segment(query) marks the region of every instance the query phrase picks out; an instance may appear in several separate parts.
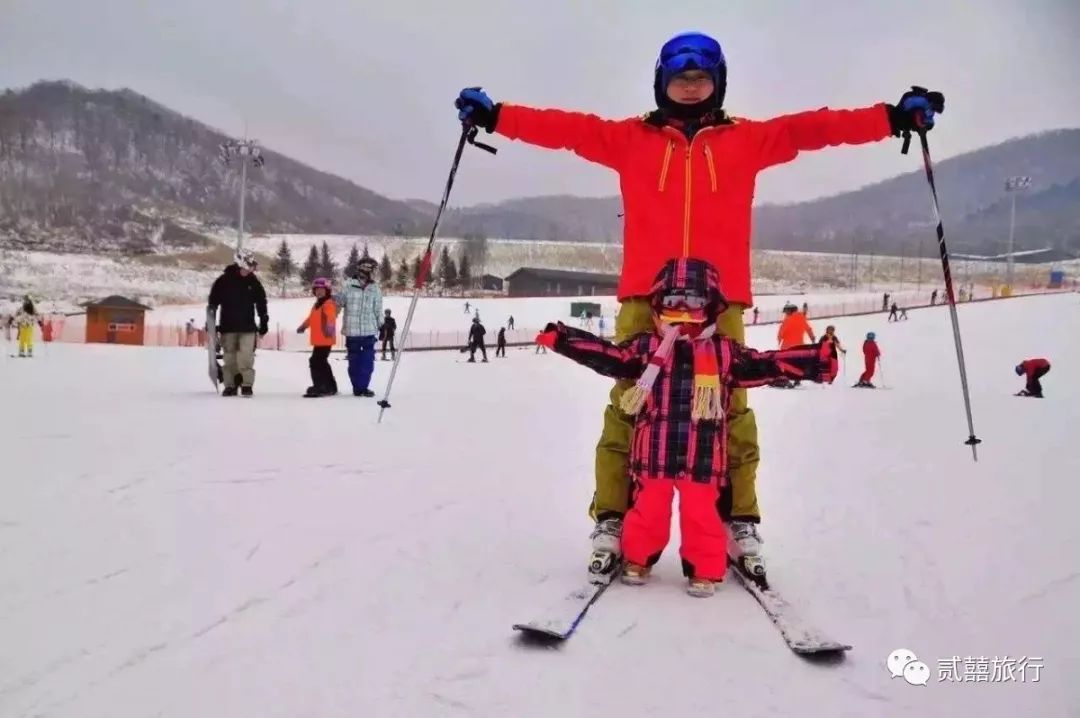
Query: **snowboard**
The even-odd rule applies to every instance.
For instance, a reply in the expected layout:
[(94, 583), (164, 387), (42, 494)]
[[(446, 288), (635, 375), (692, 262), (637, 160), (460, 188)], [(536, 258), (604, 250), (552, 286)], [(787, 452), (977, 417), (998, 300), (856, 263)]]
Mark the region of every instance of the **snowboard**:
[(217, 352), (216, 309), (208, 307), (206, 314), (206, 341), (208, 361), (208, 376), (214, 387), (215, 391), (219, 391), (218, 375)]

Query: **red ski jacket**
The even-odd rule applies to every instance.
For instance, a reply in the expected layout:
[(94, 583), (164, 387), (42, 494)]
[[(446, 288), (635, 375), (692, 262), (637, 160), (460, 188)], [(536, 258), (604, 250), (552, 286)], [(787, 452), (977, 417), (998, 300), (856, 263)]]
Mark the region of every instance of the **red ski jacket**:
[(868, 364), (874, 361), (881, 356), (881, 352), (875, 340), (864, 340), (863, 349), (864, 357), (867, 363)]
[(1044, 369), (1049, 369), (1050, 363), (1045, 358), (1033, 358), (1019, 363), (1025, 375), (1028, 380), (1032, 379), (1036, 371)]
[[(691, 420), (694, 382), (693, 349), (690, 342), (676, 341), (670, 369), (662, 368), (640, 413), (634, 417), (635, 425), (630, 454), (630, 471), (634, 477), (642, 479), (688, 479), (698, 482), (723, 484), (727, 465), (727, 410), (731, 389), (763, 386), (782, 378), (827, 381), (835, 376), (835, 347), (830, 343), (797, 347), (787, 350), (758, 352), (725, 337), (715, 336), (724, 420)], [(638, 379), (662, 340), (656, 333), (641, 334), (617, 345), (586, 332), (559, 323), (553, 347), (555, 351), (605, 376), (618, 379)]]
[(647, 122), (645, 116), (613, 121), (584, 113), (502, 104), (495, 131), (505, 137), (552, 149), (568, 149), (589, 160), (615, 170), (619, 175), (624, 208), (624, 257), (617, 293), (619, 300), (648, 295), (655, 275), (668, 259), (693, 256), (706, 260), (718, 269), (723, 293), (731, 303), (752, 305), (750, 258), (752, 204), (757, 174), (766, 168), (793, 160), (799, 152), (833, 146), (879, 141), (892, 134), (885, 103), (853, 110), (820, 109), (760, 121), (725, 119), (724, 123), (703, 127), (689, 141), (679, 129)]

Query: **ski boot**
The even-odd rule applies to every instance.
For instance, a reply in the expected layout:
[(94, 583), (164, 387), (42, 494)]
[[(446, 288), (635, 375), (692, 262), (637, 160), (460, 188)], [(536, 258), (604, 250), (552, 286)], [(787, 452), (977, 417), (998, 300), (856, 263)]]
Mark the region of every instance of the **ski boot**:
[(237, 387), (233, 386), (231, 387), (227, 386), (222, 389), (221, 396), (224, 397), (232, 397), (237, 396)]
[(711, 597), (715, 592), (715, 582), (707, 579), (693, 577), (688, 579), (687, 592), (691, 596), (704, 598)]
[(729, 540), (728, 549), (730, 555), (744, 574), (764, 589), (767, 589), (766, 566), (761, 551), (762, 540), (755, 523), (746, 521), (732, 520), (726, 525)]
[(253, 397), (253, 387), (249, 386), (241, 386), (240, 392), (242, 397), (246, 397), (249, 398)]
[(623, 568), (621, 574), (621, 582), (628, 585), (644, 585), (649, 579), (651, 572), (651, 567), (630, 563), (626, 563)]
[(599, 520), (590, 537), (592, 541), (592, 551), (590, 555), (588, 571), (590, 582), (596, 584), (605, 584), (610, 582), (621, 562), (621, 547), (620, 540), (622, 528), (622, 518), (616, 515)]

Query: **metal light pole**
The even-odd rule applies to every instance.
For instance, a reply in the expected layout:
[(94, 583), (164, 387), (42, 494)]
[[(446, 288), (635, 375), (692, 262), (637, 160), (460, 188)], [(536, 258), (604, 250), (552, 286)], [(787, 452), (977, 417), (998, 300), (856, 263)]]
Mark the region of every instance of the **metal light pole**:
[(241, 183), (239, 201), (239, 218), (237, 230), (237, 242), (236, 251), (238, 252), (242, 249), (245, 224), (245, 207), (247, 168), (249, 163), (256, 167), (262, 167), (265, 162), (260, 149), (256, 140), (246, 140), (239, 141), (232, 140), (222, 143), (219, 147), (221, 160), (228, 165), (233, 159), (239, 159), (241, 166)]
[(1030, 176), (1012, 176), (1005, 179), (1005, 191), (1011, 195), (1010, 227), (1007, 254), (1007, 268), (1006, 285), (1010, 294), (1013, 289), (1014, 267), (1014, 243), (1016, 200), (1017, 193), (1030, 187), (1031, 181)]

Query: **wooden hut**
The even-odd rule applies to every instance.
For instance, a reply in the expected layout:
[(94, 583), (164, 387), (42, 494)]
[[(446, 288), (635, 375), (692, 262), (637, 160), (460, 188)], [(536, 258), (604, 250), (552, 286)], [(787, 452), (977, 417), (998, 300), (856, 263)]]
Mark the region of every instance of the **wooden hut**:
[(145, 312), (152, 308), (121, 296), (113, 295), (95, 302), (87, 302), (82, 305), (86, 310), (86, 343), (105, 343), (139, 345), (144, 344), (144, 328)]

